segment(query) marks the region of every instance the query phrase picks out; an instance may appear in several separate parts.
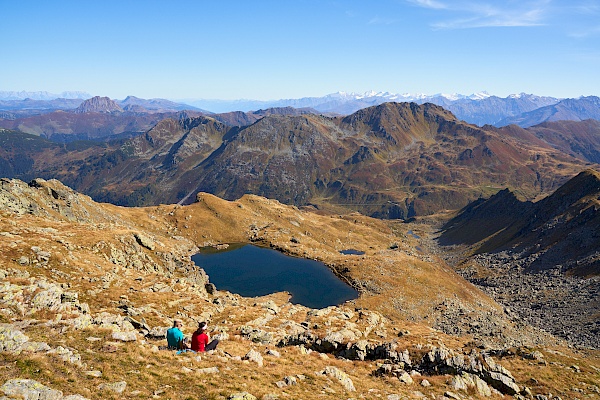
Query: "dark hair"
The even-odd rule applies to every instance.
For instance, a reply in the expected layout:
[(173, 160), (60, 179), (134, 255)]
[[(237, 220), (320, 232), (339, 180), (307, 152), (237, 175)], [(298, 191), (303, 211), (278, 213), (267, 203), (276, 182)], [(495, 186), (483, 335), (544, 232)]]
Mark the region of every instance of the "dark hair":
[(205, 321), (203, 321), (199, 323), (198, 327), (200, 330), (204, 330), (206, 328), (207, 324)]

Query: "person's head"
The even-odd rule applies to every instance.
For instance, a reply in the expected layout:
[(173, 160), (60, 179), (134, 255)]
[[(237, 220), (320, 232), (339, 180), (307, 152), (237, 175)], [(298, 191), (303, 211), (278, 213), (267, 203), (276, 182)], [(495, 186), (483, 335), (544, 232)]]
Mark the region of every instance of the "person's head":
[(198, 329), (201, 331), (206, 331), (207, 327), (207, 322), (203, 321), (198, 324)]
[(173, 327), (180, 328), (183, 326), (183, 323), (181, 319), (174, 319), (173, 326)]

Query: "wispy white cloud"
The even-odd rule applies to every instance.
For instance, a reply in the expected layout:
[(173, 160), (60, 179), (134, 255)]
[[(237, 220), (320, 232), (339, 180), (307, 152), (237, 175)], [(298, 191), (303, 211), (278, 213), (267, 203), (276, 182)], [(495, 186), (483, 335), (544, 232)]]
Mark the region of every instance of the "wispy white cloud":
[(449, 3), (439, 3), (434, 0), (407, 0), (411, 3), (421, 7), (445, 11), (448, 16), (445, 20), (430, 24), (434, 29), (455, 29), (497, 27), (523, 27), (544, 25), (548, 13), (551, 0), (520, 1), (508, 0), (491, 2), (466, 0)]
[(600, 13), (600, 5), (596, 0), (590, 1), (588, 0), (574, 5), (574, 9), (579, 13), (585, 15), (599, 15)]
[(408, 0), (409, 2), (426, 8), (437, 9), (447, 9), (448, 7), (447, 5), (439, 1), (433, 0)]
[(566, 27), (569, 37), (580, 39), (583, 39), (600, 35), (600, 23), (598, 22), (600, 19), (600, 3), (596, 0), (584, 0), (573, 3), (569, 7), (564, 8), (562, 13), (563, 17), (567, 14), (571, 15), (575, 18), (569, 18), (570, 22)]
[(594, 36), (600, 36), (600, 25), (595, 25), (597, 26), (581, 27), (569, 33), (569, 36), (575, 38), (582, 39)]
[(396, 23), (400, 20), (391, 18), (386, 18), (377, 16), (372, 18), (371, 18), (368, 23), (370, 25), (391, 25)]

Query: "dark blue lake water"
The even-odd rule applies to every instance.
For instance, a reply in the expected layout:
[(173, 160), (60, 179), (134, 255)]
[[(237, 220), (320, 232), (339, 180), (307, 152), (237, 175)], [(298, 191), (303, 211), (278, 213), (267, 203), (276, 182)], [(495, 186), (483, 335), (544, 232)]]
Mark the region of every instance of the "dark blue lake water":
[(335, 276), (324, 264), (316, 261), (287, 256), (275, 250), (249, 245), (231, 245), (227, 250), (217, 250), (213, 248), (203, 248), (199, 254), (192, 256), (192, 260), (208, 274), (211, 282), (220, 290), (225, 290), (245, 296), (250, 297), (260, 296), (283, 291), (289, 292), (292, 296), (290, 302), (313, 308), (322, 308), (333, 305), (338, 305), (344, 302), (358, 297), (358, 292)]

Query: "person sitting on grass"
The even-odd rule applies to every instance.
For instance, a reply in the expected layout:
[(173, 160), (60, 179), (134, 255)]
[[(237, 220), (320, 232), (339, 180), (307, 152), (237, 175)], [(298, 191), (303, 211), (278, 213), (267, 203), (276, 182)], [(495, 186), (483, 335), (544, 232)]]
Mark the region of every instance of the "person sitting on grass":
[(192, 334), (191, 350), (198, 352), (203, 352), (213, 350), (215, 350), (220, 340), (216, 339), (209, 342), (210, 339), (206, 331), (208, 327), (206, 322), (200, 322), (197, 330)]
[(181, 319), (175, 319), (172, 328), (168, 329), (166, 334), (168, 347), (171, 350), (182, 350), (188, 348), (184, 341), (184, 335), (181, 330), (183, 323)]

